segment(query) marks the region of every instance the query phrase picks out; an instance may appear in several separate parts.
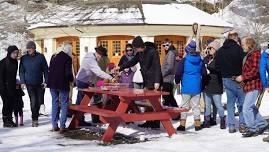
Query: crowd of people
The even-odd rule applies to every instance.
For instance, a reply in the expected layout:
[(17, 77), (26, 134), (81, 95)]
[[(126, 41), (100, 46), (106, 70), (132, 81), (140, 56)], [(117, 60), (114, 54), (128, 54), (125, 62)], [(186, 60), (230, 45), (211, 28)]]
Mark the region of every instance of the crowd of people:
[[(196, 131), (216, 125), (216, 114), (218, 114), (220, 122), (220, 129), (224, 129), (228, 128), (228, 133), (235, 133), (238, 129), (243, 137), (251, 137), (263, 134), (268, 127), (268, 123), (261, 115), (256, 104), (257, 100), (265, 91), (269, 92), (269, 79), (267, 75), (269, 70), (269, 49), (265, 50), (258, 50), (255, 40), (251, 37), (243, 37), (241, 41), (237, 32), (230, 31), (222, 46), (220, 40), (216, 39), (209, 43), (206, 49), (206, 53), (202, 53), (201, 47), (195, 36), (189, 40), (184, 50), (184, 55), (178, 52), (169, 39), (164, 39), (163, 46), (166, 55), (161, 67), (159, 53), (155, 44), (151, 42), (144, 42), (140, 36), (135, 37), (131, 43), (126, 44), (125, 53), (121, 58), (119, 63), (110, 63), (107, 53), (107, 49), (101, 46), (96, 47), (94, 52), (87, 53), (84, 57), (80, 67), (75, 77), (72, 62), (72, 46), (64, 42), (52, 56), (48, 67), (48, 65), (44, 55), (37, 52), (35, 43), (31, 41), (26, 44), (27, 53), (20, 58), (20, 63), (18, 63), (18, 57), (19, 49), (14, 45), (7, 48), (7, 57), (0, 61), (0, 92), (3, 103), (2, 116), (4, 127), (16, 127), (23, 124), (23, 105), (22, 96), (24, 96), (23, 90), (25, 87), (29, 95), (32, 115), (32, 127), (38, 127), (38, 122), (40, 106), (44, 103), (44, 96), (45, 88), (49, 88), (52, 99), (52, 112), (51, 117), (52, 131), (60, 131), (60, 133), (67, 131), (66, 124), (70, 94), (75, 84), (78, 90), (76, 104), (80, 104), (84, 96), (81, 89), (96, 86), (100, 86), (105, 82), (116, 82), (128, 84), (129, 88), (152, 90), (160, 90), (171, 93), (169, 95), (165, 95), (162, 102), (163, 106), (174, 107), (178, 107), (191, 109), (194, 119), (194, 127)], [(99, 94), (95, 94), (91, 100), (91, 104), (98, 106), (102, 106), (109, 98)], [(186, 131), (186, 126), (187, 112), (182, 112), (175, 120), (179, 120), (180, 124), (177, 128), (178, 131)], [(148, 121), (139, 125), (141, 127), (160, 128), (160, 121)], [(226, 117), (221, 95), (225, 92), (227, 96), (227, 117)], [(180, 85), (181, 102), (177, 102), (174, 96), (175, 89)], [(201, 101), (204, 101), (204, 121), (201, 123)], [(91, 125), (82, 115), (80, 123), (81, 126)], [(239, 114), (239, 126), (236, 126), (235, 111), (236, 107)], [(96, 123), (100, 122), (99, 117), (92, 114), (92, 123)], [(144, 111), (152, 111), (152, 108), (148, 107)], [(269, 143), (269, 136), (263, 139)], [(17, 71), (19, 71), (19, 80), (17, 77)], [(13, 119), (13, 112), (15, 117), (15, 123)]]

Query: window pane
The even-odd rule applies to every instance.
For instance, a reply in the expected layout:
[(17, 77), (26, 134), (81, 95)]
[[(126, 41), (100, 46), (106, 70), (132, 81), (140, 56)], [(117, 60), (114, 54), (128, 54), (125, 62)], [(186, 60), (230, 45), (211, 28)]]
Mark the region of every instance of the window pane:
[(116, 40), (112, 42), (113, 46), (113, 56), (121, 56), (121, 41), (120, 40)]

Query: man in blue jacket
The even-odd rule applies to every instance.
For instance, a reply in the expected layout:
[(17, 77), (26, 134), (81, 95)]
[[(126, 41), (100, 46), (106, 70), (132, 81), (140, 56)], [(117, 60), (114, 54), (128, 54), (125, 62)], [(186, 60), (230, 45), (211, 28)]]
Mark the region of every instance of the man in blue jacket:
[(45, 89), (47, 84), (46, 84), (48, 76), (48, 67), (47, 62), (43, 54), (41, 54), (36, 51), (36, 47), (35, 42), (31, 41), (29, 41), (26, 46), (27, 52), (27, 54), (22, 57), (20, 63), (19, 73), (22, 84), (22, 88), (26, 86), (30, 99), (31, 108), (32, 114), (32, 127), (38, 127), (38, 119), (40, 106), (44, 99), (44, 89)]
[[(268, 76), (269, 70), (269, 46), (268, 44), (268, 49), (264, 50), (262, 54), (261, 53), (260, 68), (260, 80), (261, 78), (263, 88), (268, 92), (269, 92), (269, 80)], [(269, 135), (263, 139), (264, 140), (262, 141), (269, 142)]]

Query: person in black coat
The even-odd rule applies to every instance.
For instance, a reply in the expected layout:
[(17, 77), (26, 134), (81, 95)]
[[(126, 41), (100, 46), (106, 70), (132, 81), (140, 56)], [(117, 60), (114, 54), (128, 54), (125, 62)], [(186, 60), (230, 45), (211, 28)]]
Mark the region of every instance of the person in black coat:
[(210, 121), (212, 120), (211, 115), (211, 105), (213, 104), (217, 109), (221, 122), (220, 129), (225, 129), (226, 128), (225, 123), (225, 119), (224, 110), (223, 106), (221, 102), (221, 96), (223, 92), (223, 86), (222, 79), (220, 71), (216, 68), (215, 57), (216, 51), (220, 48), (220, 44), (218, 40), (214, 40), (214, 41), (210, 43), (208, 47), (209, 49), (209, 54), (205, 57), (204, 62), (206, 66), (208, 73), (204, 78), (203, 81), (204, 86), (205, 104), (204, 123), (204, 127), (209, 128), (211, 124)]
[(3, 125), (5, 127), (16, 127), (16, 124), (13, 122), (12, 117), (12, 113), (14, 109), (14, 103), (16, 99), (16, 78), (18, 66), (18, 62), (17, 59), (19, 50), (14, 44), (13, 46), (9, 46), (7, 50), (8, 51), (7, 56), (7, 57), (0, 61), (0, 92), (3, 103), (2, 113)]
[(158, 90), (162, 84), (163, 83), (163, 79), (162, 75), (160, 62), (159, 53), (155, 44), (151, 42), (145, 42), (145, 44), (140, 36), (138, 36), (133, 40), (132, 44), (134, 48), (135, 48), (137, 52), (136, 54), (131, 60), (124, 64), (120, 66), (120, 71), (122, 71), (126, 68), (129, 68), (136, 65), (138, 63), (140, 63), (141, 67), (141, 71), (143, 79), (143, 82), (144, 88), (151, 90)]
[(216, 62), (216, 69), (220, 70), (222, 77), (222, 79), (225, 90), (227, 97), (227, 125), (229, 128), (229, 133), (233, 133), (237, 131), (236, 129), (235, 112), (235, 105), (236, 103), (237, 107), (239, 114), (239, 129), (240, 133), (244, 133), (246, 130), (245, 123), (242, 111), (245, 94), (239, 83), (237, 83), (234, 79), (234, 77), (240, 76), (242, 73), (243, 59), (245, 55), (245, 54), (242, 48), (239, 44), (238, 33), (234, 31), (230, 31), (228, 35), (228, 39), (226, 39), (221, 48), (217, 51), (215, 60)]
[[(66, 125), (65, 124), (67, 119), (68, 103), (69, 99), (70, 83), (73, 82), (72, 63), (72, 59), (70, 55), (71, 55), (72, 51), (72, 46), (69, 44), (64, 44), (57, 50), (61, 51), (55, 55), (51, 58), (48, 75), (48, 88), (50, 88), (50, 90), (52, 98), (52, 130), (55, 131), (59, 131), (60, 129), (60, 133), (62, 133), (67, 130), (66, 129)], [(58, 117), (59, 102), (61, 102), (60, 126), (60, 128), (59, 129), (58, 123), (59, 115)]]
[[(163, 78), (162, 75), (160, 62), (159, 53), (155, 44), (150, 42), (144, 42), (140, 36), (136, 37), (135, 37), (132, 43), (133, 46), (137, 53), (136, 54), (131, 60), (124, 64), (120, 66), (119, 67), (120, 71), (124, 70), (125, 68), (129, 68), (136, 65), (138, 63), (140, 63), (141, 67), (141, 71), (143, 79), (143, 84), (145, 89), (152, 90), (159, 90), (163, 82)], [(160, 126), (160, 122), (158, 121), (148, 121), (143, 124), (139, 125), (140, 127), (151, 128), (159, 128)], [(151, 111), (154, 109), (147, 109), (147, 111)]]

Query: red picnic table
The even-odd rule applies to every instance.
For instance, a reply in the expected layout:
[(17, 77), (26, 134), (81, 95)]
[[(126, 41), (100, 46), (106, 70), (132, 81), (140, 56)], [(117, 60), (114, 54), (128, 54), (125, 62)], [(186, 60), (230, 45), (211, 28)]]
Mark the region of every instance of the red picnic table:
[[(69, 110), (73, 111), (73, 117), (69, 126), (69, 129), (72, 130), (78, 128), (81, 116), (85, 113), (89, 113), (101, 116), (100, 119), (103, 123), (108, 123), (109, 125), (102, 137), (102, 142), (109, 142), (111, 141), (116, 130), (119, 124), (122, 123), (140, 121), (145, 121), (160, 120), (163, 126), (166, 130), (169, 136), (171, 136), (176, 133), (176, 131), (171, 122), (172, 117), (176, 117), (181, 112), (185, 112), (189, 109), (175, 108), (164, 108), (161, 104), (160, 99), (161, 95), (168, 95), (168, 92), (154, 91), (138, 89), (132, 89), (128, 88), (120, 89), (116, 91), (105, 91), (100, 89), (102, 88), (90, 87), (92, 88), (82, 89), (85, 95), (80, 105), (69, 106)], [(119, 103), (116, 107), (115, 110), (107, 109), (103, 107), (98, 107), (94, 105), (88, 106), (90, 100), (94, 94), (102, 94), (113, 97), (111, 99), (119, 99)], [(149, 103), (154, 110), (153, 112), (147, 112), (141, 113), (135, 101), (145, 100), (146, 98)], [(128, 113), (128, 109), (132, 109), (132, 113)]]

